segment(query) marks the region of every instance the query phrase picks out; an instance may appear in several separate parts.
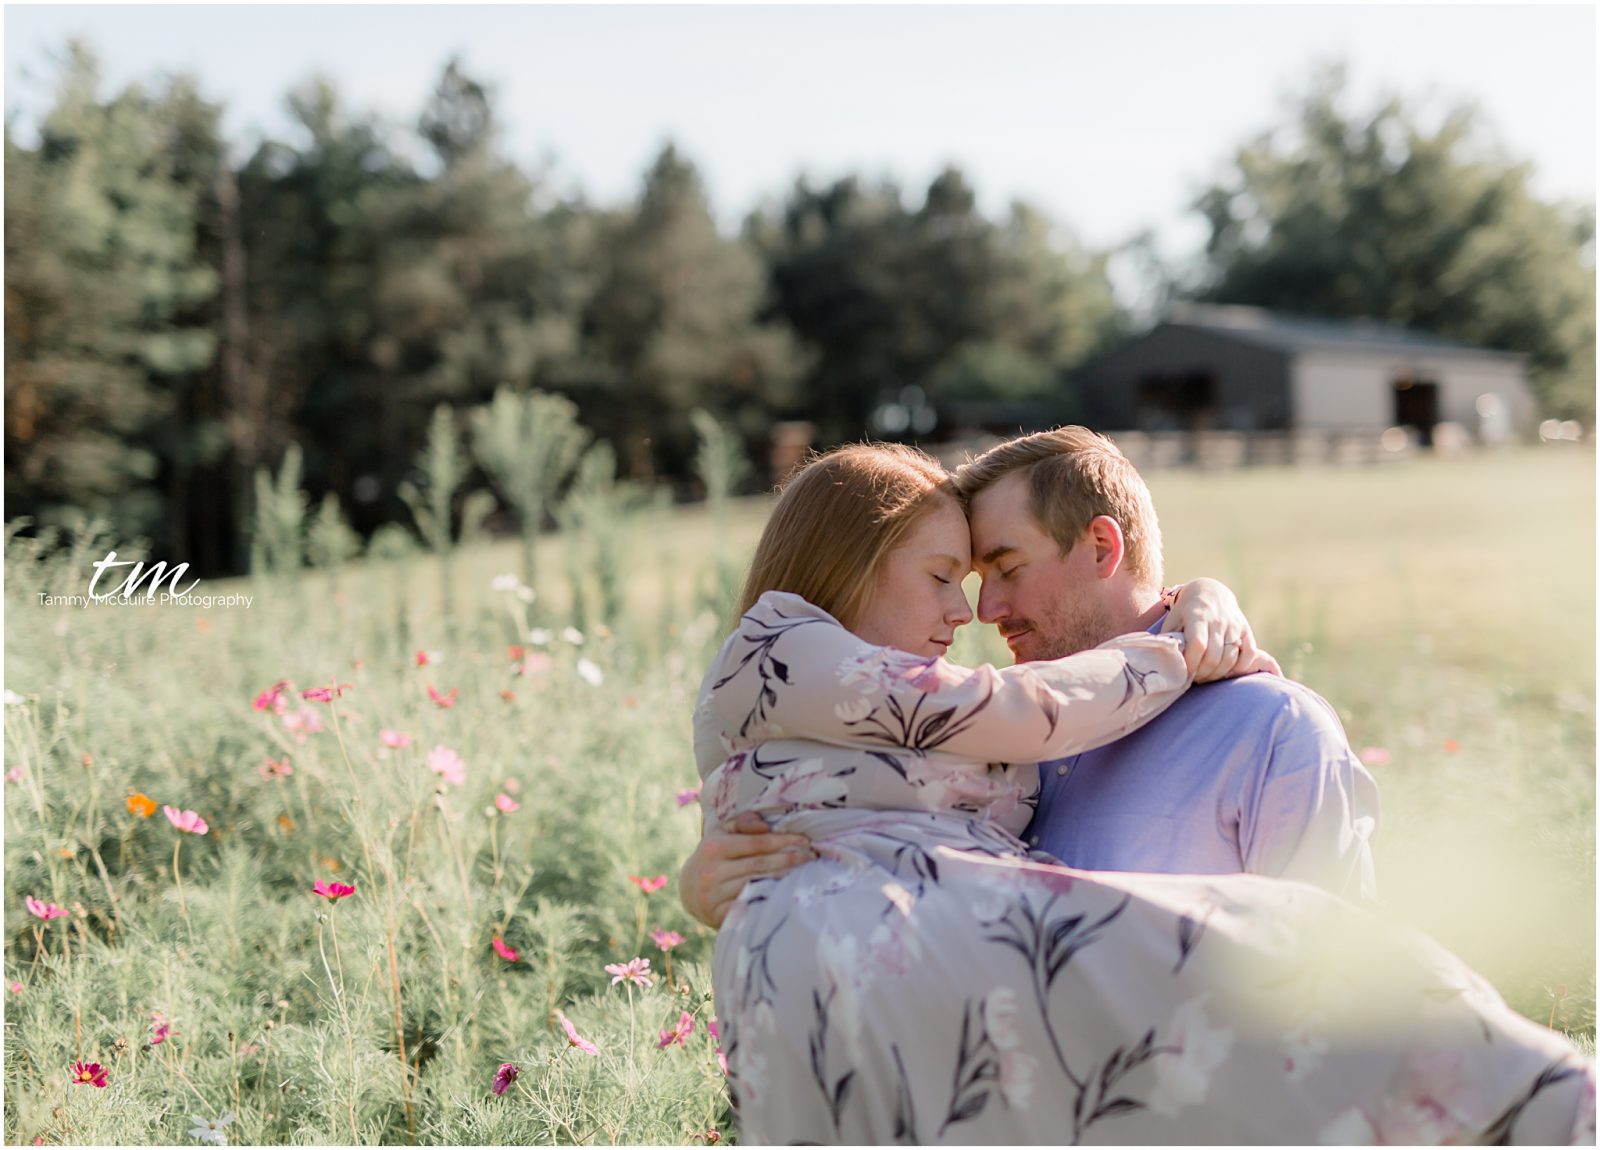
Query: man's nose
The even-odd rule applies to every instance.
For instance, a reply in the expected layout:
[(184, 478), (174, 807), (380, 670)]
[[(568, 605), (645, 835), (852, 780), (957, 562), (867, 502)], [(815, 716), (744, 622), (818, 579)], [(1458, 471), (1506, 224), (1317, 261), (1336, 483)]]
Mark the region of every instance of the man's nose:
[(979, 620), (987, 624), (995, 624), (1009, 614), (1009, 607), (997, 590), (992, 589), (989, 581), (984, 581), (980, 586), (978, 601), (977, 616)]

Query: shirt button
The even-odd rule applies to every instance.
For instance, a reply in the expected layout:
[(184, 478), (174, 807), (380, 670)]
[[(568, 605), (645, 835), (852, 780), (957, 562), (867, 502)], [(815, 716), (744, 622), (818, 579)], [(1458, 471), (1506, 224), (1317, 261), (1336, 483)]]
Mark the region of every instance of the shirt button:
[(1056, 774), (1063, 777), (1067, 775), (1069, 771), (1069, 766), (1065, 764), (1061, 764), (1056, 767)]
[(1039, 836), (1035, 835), (1029, 839), (1029, 844), (1032, 846), (1037, 846), (1039, 842)]

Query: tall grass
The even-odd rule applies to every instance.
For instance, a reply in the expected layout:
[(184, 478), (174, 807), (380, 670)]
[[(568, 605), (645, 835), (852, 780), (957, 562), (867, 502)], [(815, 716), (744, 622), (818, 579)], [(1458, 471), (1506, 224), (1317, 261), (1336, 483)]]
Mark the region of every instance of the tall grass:
[[(609, 527), (611, 623), (568, 636), (573, 588), (544, 580), (535, 643), (521, 599), (494, 578), (519, 566), (520, 542), (467, 545), (451, 554), (452, 638), (438, 580), (410, 572), (427, 560), (398, 546), (328, 571), (203, 584), (196, 593), (256, 595), (250, 607), (41, 607), (36, 592), (83, 593), (90, 562), (119, 543), (91, 530), (51, 558), (32, 541), (7, 536), (7, 668), (5, 821), (7, 886), (5, 1130), (7, 1142), (188, 1143), (189, 1118), (237, 1115), (226, 1131), (234, 1143), (684, 1143), (732, 1133), (708, 1022), (710, 934), (682, 914), (673, 885), (646, 895), (629, 876), (672, 875), (696, 839), (699, 811), (674, 799), (696, 783), (688, 744), (691, 698), (723, 622), (696, 601), (718, 553), (747, 556), (769, 503), (733, 499), (721, 513), (640, 509)], [(1594, 527), (1592, 458), (1531, 452), (1376, 469), (1153, 475), (1172, 579), (1212, 573), (1236, 586), (1263, 642), (1339, 708), (1353, 743), (1369, 750), (1385, 803), (1377, 858), (1382, 895), (1470, 960), (1523, 1012), (1592, 1040), (1594, 1021)], [(130, 792), (203, 815), (210, 833), (182, 839), (180, 906), (171, 823), (128, 808)], [(651, 988), (615, 986), (604, 965), (650, 957), (657, 976)], [(1005, 659), (996, 638), (973, 626), (958, 637), (958, 656)], [(459, 787), (428, 767), (439, 746), (466, 764)], [(105, 1065), (107, 1087), (69, 1084), (72, 1062)], [(310, 891), (317, 879), (354, 884), (356, 894), (331, 904)], [(667, 986), (655, 930), (681, 933)], [(23, 908), (27, 895), (66, 908), (68, 916), (43, 922)], [(656, 1047), (684, 1011), (696, 1021), (686, 1043)], [(600, 1050), (594, 1057), (567, 1042), (557, 1011)], [(169, 1018), (177, 1034), (151, 1046), (153, 1010)], [(252, 701), (285, 679), (284, 713)], [(521, 1071), (503, 1097), (490, 1090), (503, 1062)], [(343, 691), (325, 703), (298, 696), (317, 685)]]

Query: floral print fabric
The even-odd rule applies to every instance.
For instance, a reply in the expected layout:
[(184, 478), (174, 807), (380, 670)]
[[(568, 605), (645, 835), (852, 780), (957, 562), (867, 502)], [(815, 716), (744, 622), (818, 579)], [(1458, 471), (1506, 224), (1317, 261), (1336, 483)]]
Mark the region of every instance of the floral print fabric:
[(750, 882), (718, 934), (712, 977), (741, 1137), (751, 1143), (1286, 1143), (1593, 1142), (1593, 1066), (1565, 1039), (1514, 1014), (1482, 979), (1434, 944), (1308, 885), (1253, 876), (1178, 876), (1079, 872), (1030, 854), (1015, 836), (1028, 822), (1039, 786), (1035, 762), (1102, 745), (1155, 716), (1188, 685), (1177, 638), (1137, 634), (1059, 661), (973, 670), (864, 643), (798, 597), (769, 592), (744, 617), (708, 672), (694, 716), (703, 808), (713, 823), (756, 809), (779, 830), (810, 834), (821, 858), (777, 879)]

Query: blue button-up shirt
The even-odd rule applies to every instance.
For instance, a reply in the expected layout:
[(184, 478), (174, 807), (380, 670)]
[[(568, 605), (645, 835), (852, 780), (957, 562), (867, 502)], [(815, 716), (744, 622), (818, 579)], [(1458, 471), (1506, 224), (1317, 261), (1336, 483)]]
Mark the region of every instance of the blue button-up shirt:
[(1307, 686), (1277, 676), (1258, 674), (1196, 686), (1146, 726), (1104, 747), (1042, 766), (1039, 805), (1024, 838), (1032, 845), (1079, 869), (1171, 873), (1254, 873), (1309, 881), (1347, 897), (1376, 897), (1370, 841), (1378, 826), (1379, 806), (1376, 784), (1351, 750), (1334, 708)]

